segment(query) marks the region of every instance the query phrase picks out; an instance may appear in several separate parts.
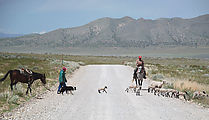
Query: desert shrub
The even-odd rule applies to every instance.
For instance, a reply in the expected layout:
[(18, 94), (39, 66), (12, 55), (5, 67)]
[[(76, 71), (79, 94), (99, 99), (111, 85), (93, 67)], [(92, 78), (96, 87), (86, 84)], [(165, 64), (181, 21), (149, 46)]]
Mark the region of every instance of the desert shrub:
[(165, 77), (161, 74), (155, 74), (157, 75), (153, 75), (152, 78), (153, 80), (158, 81), (162, 81), (164, 78)]
[(164, 85), (163, 88), (170, 89), (174, 89), (174, 84), (172, 83), (168, 83)]
[(31, 69), (34, 70), (39, 70), (39, 67), (37, 66), (35, 66)]
[(15, 94), (21, 97), (25, 96), (24, 95), (24, 92), (23, 87), (21, 83), (17, 84), (16, 85), (16, 89), (14, 91)]
[(0, 93), (0, 101), (2, 102), (6, 102), (9, 97), (11, 96), (9, 92), (4, 92)]
[(156, 70), (151, 70), (151, 74), (157, 74), (159, 72)]
[(18, 103), (19, 97), (18, 95), (13, 95), (10, 99), (9, 97), (8, 103), (13, 104), (18, 104), (17, 101)]

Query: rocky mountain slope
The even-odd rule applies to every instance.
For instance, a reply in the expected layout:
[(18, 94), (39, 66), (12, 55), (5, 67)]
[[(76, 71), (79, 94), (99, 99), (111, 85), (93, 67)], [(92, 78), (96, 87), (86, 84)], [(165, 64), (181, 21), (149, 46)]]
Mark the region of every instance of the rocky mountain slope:
[(117, 19), (109, 18), (102, 18), (91, 22), (85, 25), (79, 27), (58, 29), (44, 34), (33, 34), (27, 35), (20, 37), (12, 38), (0, 39), (0, 47), (20, 47), (24, 48), (37, 47), (51, 48), (74, 47), (139, 47), (141, 48), (157, 46), (158, 47), (183, 46), (197, 47), (198, 46), (209, 46), (209, 14), (189, 19), (175, 18), (162, 18), (154, 20), (145, 19), (141, 18), (137, 20), (129, 17), (125, 17)]

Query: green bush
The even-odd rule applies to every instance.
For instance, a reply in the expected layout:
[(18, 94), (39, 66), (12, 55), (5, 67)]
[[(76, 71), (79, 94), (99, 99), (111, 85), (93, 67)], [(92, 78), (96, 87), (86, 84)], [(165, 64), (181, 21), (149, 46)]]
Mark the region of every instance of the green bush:
[(24, 96), (24, 92), (23, 87), (21, 83), (17, 83), (19, 84), (16, 84), (16, 87), (14, 91), (13, 92), (20, 97), (23, 97)]
[(174, 89), (174, 84), (172, 83), (168, 83), (164, 85), (164, 88), (169, 89)]
[(153, 80), (158, 81), (162, 81), (164, 78), (165, 77), (161, 74), (155, 74), (157, 75), (153, 75), (152, 78)]

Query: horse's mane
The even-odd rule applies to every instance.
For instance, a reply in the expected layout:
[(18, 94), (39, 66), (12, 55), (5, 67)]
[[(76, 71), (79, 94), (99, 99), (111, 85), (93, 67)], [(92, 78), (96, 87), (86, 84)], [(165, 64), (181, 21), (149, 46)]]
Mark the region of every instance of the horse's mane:
[(34, 77), (38, 77), (43, 76), (43, 74), (32, 71), (32, 73)]

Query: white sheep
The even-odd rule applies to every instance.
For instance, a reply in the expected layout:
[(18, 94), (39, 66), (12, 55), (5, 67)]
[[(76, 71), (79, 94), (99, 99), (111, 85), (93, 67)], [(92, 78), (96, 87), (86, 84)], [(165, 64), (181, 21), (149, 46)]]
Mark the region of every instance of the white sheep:
[(126, 89), (126, 90), (124, 91), (129, 92), (129, 90), (130, 90), (135, 93), (136, 91), (137, 86), (131, 85), (127, 88)]
[(195, 91), (193, 94), (193, 97), (191, 98), (196, 99), (207, 97), (208, 97), (208, 96), (205, 91), (199, 92), (201, 91)]
[(149, 92), (153, 93), (154, 90), (155, 92), (155, 87), (153, 86), (148, 86), (148, 94)]
[(154, 93), (155, 96), (157, 93), (158, 96), (161, 95), (164, 97), (171, 97), (175, 96), (178, 91), (173, 89), (169, 89), (159, 88), (155, 88)]
[(169, 97), (176, 97), (176, 96), (178, 92), (177, 90), (171, 89), (167, 89), (166, 96)]
[(163, 85), (166, 84), (166, 81), (159, 82), (155, 81), (154, 80), (151, 84), (152, 87), (158, 88), (162, 88)]
[(160, 88), (155, 88), (154, 91), (154, 95), (158, 94), (156, 95), (160, 96), (159, 95)]
[(166, 93), (167, 93), (168, 90), (163, 88), (160, 88), (158, 94), (162, 95), (163, 97), (167, 97)]
[(177, 98), (181, 99), (182, 96), (185, 100), (187, 100), (186, 96), (189, 96), (187, 92), (187, 91), (182, 92), (180, 91), (179, 91), (176, 96)]

